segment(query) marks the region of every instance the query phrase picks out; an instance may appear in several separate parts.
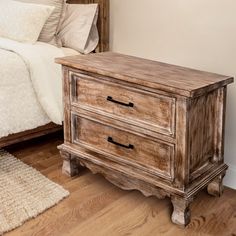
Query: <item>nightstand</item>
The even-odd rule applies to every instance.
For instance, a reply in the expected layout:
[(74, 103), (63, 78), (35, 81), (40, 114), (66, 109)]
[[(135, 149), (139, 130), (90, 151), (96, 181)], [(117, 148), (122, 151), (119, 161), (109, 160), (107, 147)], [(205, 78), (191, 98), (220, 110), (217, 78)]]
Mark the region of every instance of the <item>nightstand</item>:
[(72, 175), (77, 174), (79, 165), (89, 168), (93, 173), (100, 173), (107, 179), (123, 189), (138, 189), (146, 196), (154, 195), (159, 198), (170, 197), (174, 207), (172, 218), (173, 222), (180, 225), (187, 225), (190, 221), (190, 213), (189, 206), (198, 192), (207, 186), (209, 194), (220, 196), (223, 188), (222, 183), (227, 167), (224, 163), (224, 135), (226, 92), (228, 84), (234, 82), (232, 77), (205, 72), (109, 52), (90, 55), (60, 58), (55, 61), (63, 65), (64, 81), (64, 144), (59, 147), (61, 154), (64, 159), (63, 172)]

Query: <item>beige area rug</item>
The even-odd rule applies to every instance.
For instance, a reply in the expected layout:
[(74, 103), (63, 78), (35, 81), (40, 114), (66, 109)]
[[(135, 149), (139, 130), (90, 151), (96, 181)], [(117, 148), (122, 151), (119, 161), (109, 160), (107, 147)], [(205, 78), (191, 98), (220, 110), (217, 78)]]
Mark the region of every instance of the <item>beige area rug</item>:
[(10, 154), (5, 151), (0, 149), (0, 235), (13, 229), (21, 225), (28, 220), (35, 217), (47, 209), (48, 209), (70, 194), (63, 187), (53, 182), (44, 176), (37, 170), (25, 164)]

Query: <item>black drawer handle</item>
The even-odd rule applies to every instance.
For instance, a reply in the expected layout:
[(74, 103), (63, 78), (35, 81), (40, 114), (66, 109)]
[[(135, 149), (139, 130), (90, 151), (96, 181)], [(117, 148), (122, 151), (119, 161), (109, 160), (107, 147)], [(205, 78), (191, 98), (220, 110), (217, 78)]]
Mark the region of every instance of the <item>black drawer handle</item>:
[(131, 144), (127, 145), (121, 144), (117, 142), (114, 141), (112, 137), (108, 137), (107, 141), (111, 143), (125, 148), (130, 149), (134, 149), (134, 146)]
[(129, 103), (125, 103), (115, 100), (110, 96), (108, 96), (107, 98), (107, 102), (108, 101), (119, 104), (125, 106), (130, 107), (134, 107), (134, 104), (130, 102)]

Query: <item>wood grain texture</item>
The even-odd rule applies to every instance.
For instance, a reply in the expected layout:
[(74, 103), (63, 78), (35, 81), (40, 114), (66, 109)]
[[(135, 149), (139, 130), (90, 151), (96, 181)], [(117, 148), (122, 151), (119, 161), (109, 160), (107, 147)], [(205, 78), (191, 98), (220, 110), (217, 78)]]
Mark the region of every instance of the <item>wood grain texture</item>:
[(209, 194), (213, 196), (220, 197), (223, 193), (223, 188), (224, 190), (223, 183), (223, 179), (225, 175), (225, 172), (222, 173), (222, 174), (217, 177), (208, 185), (207, 190)]
[(73, 156), (67, 152), (65, 152), (62, 150), (61, 149), (60, 154), (64, 161), (63, 162), (62, 171), (63, 169), (63, 174), (65, 174), (71, 177), (72, 177), (79, 174), (79, 163), (78, 159)]
[(190, 200), (187, 200), (183, 198), (177, 196), (173, 196), (171, 199), (173, 206), (174, 210), (173, 208), (172, 218), (172, 222), (181, 226), (185, 226), (189, 224), (190, 222), (191, 216), (190, 207), (189, 209)]
[[(222, 180), (228, 166), (223, 162), (224, 145), (224, 132), (226, 96), (226, 85), (234, 80), (230, 77), (224, 76), (174, 66), (113, 53), (104, 53), (98, 55), (56, 60), (62, 63), (65, 73), (64, 84), (65, 120), (65, 143), (59, 147), (64, 157), (64, 172), (71, 174), (76, 168), (75, 161), (69, 157), (77, 158), (80, 166), (85, 166), (95, 173), (99, 173), (115, 185), (126, 190), (138, 189), (146, 196), (171, 197), (174, 209), (171, 220), (176, 224), (185, 226), (190, 223), (190, 214), (189, 205), (201, 190), (208, 186), (208, 192), (213, 195), (222, 195)], [(112, 62), (111, 67), (108, 63), (108, 59)], [(150, 91), (150, 81), (153, 86)]]
[(223, 163), (224, 161), (224, 150), (225, 124), (226, 108), (227, 88), (226, 86), (217, 90), (218, 92), (216, 100), (217, 100), (216, 105), (216, 111), (215, 130), (215, 136), (214, 143), (215, 151), (213, 161), (217, 163)]
[[(105, 176), (109, 176), (105, 173), (108, 171), (111, 172), (117, 177), (112, 179), (114, 183), (116, 178), (116, 180), (122, 180), (124, 189), (125, 185), (129, 183), (130, 179), (137, 180), (133, 182), (132, 189), (136, 189), (140, 190), (139, 187), (139, 182), (145, 182), (147, 186), (152, 186), (158, 189), (165, 189), (167, 192), (180, 195), (180, 196), (184, 196), (184, 192), (178, 189), (172, 187), (171, 181), (167, 179), (160, 176), (160, 172), (155, 172), (151, 169), (143, 168), (133, 162), (132, 166), (127, 164), (129, 162), (121, 159), (117, 163), (117, 156), (111, 155), (107, 152), (102, 152), (101, 150), (93, 148), (90, 146), (71, 144), (70, 146), (64, 144), (59, 146), (60, 151), (66, 152), (76, 156), (80, 163), (84, 163), (85, 166), (96, 166), (96, 173), (100, 173)], [(150, 196), (154, 194), (150, 191), (154, 188), (146, 187), (148, 188), (144, 191), (149, 194), (146, 195)], [(215, 174), (212, 179), (216, 177)], [(121, 185), (118, 182), (117, 185)]]
[[(137, 125), (153, 131), (172, 136), (174, 136), (175, 124), (175, 98), (153, 93), (149, 93), (143, 90), (138, 90), (131, 87), (120, 86), (113, 82), (103, 81), (86, 75), (70, 73), (73, 90), (71, 92), (71, 102), (73, 106), (77, 106), (95, 112), (103, 111), (109, 115), (116, 115), (116, 119), (130, 120)], [(126, 105), (117, 105), (117, 101)], [(133, 106), (124, 106), (131, 103)], [(110, 97), (112, 101), (107, 100)]]
[(61, 135), (53, 135), (9, 147), (7, 150), (29, 165), (34, 167), (47, 177), (70, 191), (70, 196), (59, 204), (21, 226), (13, 231), (5, 234), (7, 236), (65, 236), (92, 235), (102, 236), (106, 235), (119, 236), (123, 235), (144, 236), (156, 235), (171, 236), (193, 235), (194, 236), (232, 236), (236, 234), (236, 190), (225, 188), (224, 193), (221, 198), (215, 198), (208, 195), (206, 191), (202, 191), (190, 206), (192, 217), (191, 223), (187, 227), (183, 229), (171, 223), (170, 216), (172, 209), (171, 203), (168, 198), (160, 200), (153, 197), (146, 198), (139, 191), (124, 191), (110, 183), (105, 179), (98, 175), (94, 175), (86, 169), (80, 172), (79, 177), (75, 178), (70, 178), (61, 174), (62, 160), (57, 149), (57, 145), (61, 144), (63, 140)]
[(24, 141), (28, 140), (41, 136), (51, 133), (61, 130), (62, 130), (62, 126), (54, 124), (55, 123), (49, 123), (49, 124), (30, 130), (14, 134), (9, 135), (6, 137), (0, 138), (0, 148), (13, 144)]
[(188, 116), (189, 104), (189, 100), (188, 100), (184, 97), (180, 97), (177, 99), (176, 114), (176, 146), (175, 155), (174, 174), (175, 178), (174, 181), (173, 186), (182, 190), (185, 191), (187, 186), (188, 186), (189, 180), (189, 157), (188, 159), (189, 152), (189, 148), (187, 142), (189, 138), (189, 131), (187, 127), (189, 122)]
[(101, 52), (108, 51), (109, 49), (109, 6), (109, 0), (68, 0), (67, 2), (71, 4), (86, 4), (97, 3), (99, 8), (99, 12), (97, 25), (99, 36), (99, 41), (97, 49), (96, 47), (96, 52)]
[(189, 112), (189, 125), (190, 135), (189, 139), (190, 159), (190, 174), (199, 169), (204, 169), (211, 162), (214, 157), (215, 148), (214, 145), (215, 136), (216, 128), (216, 121), (217, 113), (216, 115), (217, 96), (218, 90), (212, 92), (200, 97), (201, 98), (192, 99)]
[[(121, 159), (123, 159), (130, 163), (131, 166), (134, 161), (137, 165), (133, 166), (137, 168), (139, 166), (141, 168), (150, 170), (151, 169), (161, 176), (165, 178), (172, 179), (174, 174), (171, 171), (173, 170), (174, 146), (170, 144), (165, 143), (159, 140), (153, 141), (131, 133), (102, 123), (78, 116), (77, 114), (73, 114), (72, 117), (73, 122), (72, 135), (72, 143), (80, 145), (84, 144), (100, 150), (108, 152), (111, 154), (116, 156), (118, 161)], [(119, 146), (108, 141), (109, 136), (115, 142), (127, 146), (126, 148)], [(134, 148), (128, 148), (128, 145), (132, 145)]]
[(225, 118), (226, 96), (226, 88), (222, 87), (205, 95), (198, 98), (192, 99), (189, 112), (189, 126), (190, 136), (188, 142), (189, 142), (190, 158), (190, 177), (191, 181), (198, 177), (208, 169), (214, 168), (214, 163), (223, 163), (224, 157), (224, 132)]
[(116, 173), (116, 171), (112, 171), (108, 169), (104, 168), (102, 169), (96, 165), (90, 162), (84, 160), (80, 160), (80, 165), (84, 166), (88, 168), (92, 171), (93, 174), (102, 173), (105, 178), (115, 185), (125, 190), (132, 190), (137, 189), (137, 185), (138, 185), (138, 189), (141, 193), (147, 197), (154, 196), (158, 197), (159, 199), (163, 199), (167, 196), (169, 196), (169, 194), (164, 190), (160, 188), (156, 187), (153, 186), (141, 180), (138, 180), (129, 176), (129, 178), (126, 178), (126, 176), (123, 176)]
[(198, 96), (233, 82), (233, 78), (229, 76), (225, 76), (196, 70), (149, 60), (139, 58), (120, 54), (111, 52), (106, 52), (106, 53), (82, 56), (75, 56), (56, 59), (56, 62), (74, 68), (91, 72), (129, 82), (153, 88), (188, 97), (193, 97)]
[(71, 101), (70, 94), (70, 85), (71, 81), (69, 77), (69, 72), (67, 68), (63, 68), (63, 80), (64, 78), (63, 85), (63, 106), (64, 114), (63, 112), (64, 118), (64, 122), (63, 126), (64, 130), (64, 142), (66, 143), (70, 143), (71, 141), (71, 128), (70, 130), (71, 122), (71, 118), (70, 105)]
[(118, 117), (117, 115), (113, 114), (109, 114), (100, 110), (93, 110), (80, 108), (76, 106), (72, 106), (71, 108), (71, 112), (78, 113), (84, 116), (89, 117), (93, 117), (93, 119), (99, 120), (104, 122), (104, 123), (116, 125), (116, 127), (123, 129), (132, 131), (133, 132), (143, 136), (146, 137), (148, 136), (149, 138), (154, 140), (156, 138), (165, 142), (173, 144), (176, 144), (176, 140), (175, 136), (172, 137), (168, 135), (163, 135), (162, 133), (158, 133), (154, 130), (149, 129), (145, 127), (143, 127), (142, 123), (137, 126), (137, 122), (132, 122), (134, 121), (130, 119), (128, 120), (124, 118), (126, 117)]

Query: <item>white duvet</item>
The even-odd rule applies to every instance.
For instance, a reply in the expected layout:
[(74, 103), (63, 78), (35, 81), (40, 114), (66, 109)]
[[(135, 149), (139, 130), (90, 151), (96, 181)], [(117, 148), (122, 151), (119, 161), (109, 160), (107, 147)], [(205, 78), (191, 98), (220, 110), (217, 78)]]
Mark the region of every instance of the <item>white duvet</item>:
[(57, 124), (62, 124), (62, 75), (60, 65), (55, 64), (54, 59), (64, 55), (61, 49), (51, 45), (39, 42), (33, 45), (19, 43), (8, 39), (0, 38), (0, 138), (11, 134), (35, 128), (39, 126), (44, 125), (52, 121)]

